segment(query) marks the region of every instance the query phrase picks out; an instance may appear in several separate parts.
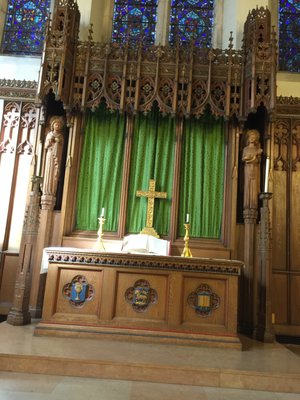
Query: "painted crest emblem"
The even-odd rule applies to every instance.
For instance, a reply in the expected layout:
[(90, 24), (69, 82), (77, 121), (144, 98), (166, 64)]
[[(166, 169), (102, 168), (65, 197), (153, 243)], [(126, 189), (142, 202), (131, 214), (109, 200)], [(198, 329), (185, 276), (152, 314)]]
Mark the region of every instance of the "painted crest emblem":
[(145, 280), (139, 280), (135, 282), (134, 286), (127, 289), (125, 293), (125, 300), (130, 304), (131, 304), (134, 311), (139, 312), (145, 312), (149, 306), (157, 303), (157, 299), (158, 297), (157, 293), (155, 289), (151, 288), (149, 282)]
[(133, 296), (133, 300), (132, 304), (134, 304), (138, 306), (147, 306), (149, 302), (149, 287), (143, 287), (139, 286), (134, 288)]
[(94, 297), (94, 289), (92, 285), (88, 283), (86, 277), (82, 275), (76, 275), (71, 282), (64, 285), (62, 292), (63, 296), (68, 299), (70, 304), (74, 307), (79, 308), (83, 307), (86, 301), (91, 301)]
[(187, 299), (188, 304), (194, 309), (197, 314), (202, 317), (206, 317), (210, 316), (213, 310), (219, 308), (220, 304), (220, 299), (217, 294), (212, 292), (212, 290), (209, 285), (205, 284), (201, 284), (196, 290), (190, 293)]

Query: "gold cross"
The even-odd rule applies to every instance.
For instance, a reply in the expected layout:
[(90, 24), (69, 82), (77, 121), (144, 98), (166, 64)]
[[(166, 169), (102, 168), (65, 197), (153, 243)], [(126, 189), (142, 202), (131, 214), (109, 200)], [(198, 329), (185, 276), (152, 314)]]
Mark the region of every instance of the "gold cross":
[(149, 187), (148, 191), (143, 191), (139, 190), (136, 192), (136, 196), (141, 197), (148, 197), (147, 214), (146, 221), (146, 225), (140, 233), (145, 234), (147, 234), (159, 238), (159, 236), (153, 227), (154, 202), (155, 197), (156, 198), (166, 198), (168, 193), (164, 192), (156, 192), (155, 189), (155, 185), (156, 181), (154, 179), (150, 179), (149, 183)]

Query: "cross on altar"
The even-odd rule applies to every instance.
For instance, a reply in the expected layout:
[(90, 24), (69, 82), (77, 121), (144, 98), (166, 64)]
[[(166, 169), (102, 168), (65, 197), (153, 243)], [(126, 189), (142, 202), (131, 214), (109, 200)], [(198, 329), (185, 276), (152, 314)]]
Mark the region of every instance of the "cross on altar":
[(159, 236), (153, 227), (154, 202), (155, 197), (156, 198), (164, 198), (168, 197), (166, 192), (156, 192), (155, 189), (155, 185), (156, 181), (152, 179), (150, 179), (149, 183), (149, 187), (148, 191), (143, 191), (139, 190), (136, 192), (136, 196), (141, 197), (148, 197), (147, 214), (146, 221), (146, 225), (140, 233), (145, 234), (147, 234), (159, 238)]

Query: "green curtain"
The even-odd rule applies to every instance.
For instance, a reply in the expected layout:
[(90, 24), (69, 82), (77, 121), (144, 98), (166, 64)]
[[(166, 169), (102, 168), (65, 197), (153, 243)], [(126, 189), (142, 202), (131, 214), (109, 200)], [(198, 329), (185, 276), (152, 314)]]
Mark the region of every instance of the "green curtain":
[(224, 123), (222, 118), (217, 120), (210, 114), (206, 114), (199, 119), (192, 118), (186, 121), (184, 129), (181, 172), (180, 199), (178, 229), (179, 236), (183, 236), (185, 232), (184, 227), (184, 223), (186, 219), (186, 214), (190, 213), (190, 237), (220, 238), (221, 230), (223, 206), (225, 142), (224, 141)]
[(137, 233), (141, 231), (146, 224), (146, 219), (148, 199), (136, 197), (136, 190), (148, 190), (150, 179), (156, 179), (156, 191), (160, 191), (167, 192), (167, 199), (155, 199), (153, 226), (159, 235), (167, 235), (169, 231), (174, 161), (175, 133), (175, 120), (169, 116), (163, 117), (155, 107), (150, 113), (146, 115), (140, 114), (135, 118), (130, 174), (127, 212), (126, 229), (128, 233)]
[(76, 219), (76, 228), (82, 230), (97, 230), (99, 226), (98, 217), (100, 216), (102, 208), (105, 208), (105, 223), (104, 230), (115, 232), (118, 228), (123, 162), (124, 154), (125, 118), (118, 113), (111, 113), (103, 103), (95, 112), (88, 111), (86, 116), (87, 120), (85, 129), (83, 150), (80, 168), (79, 181), (77, 196)]

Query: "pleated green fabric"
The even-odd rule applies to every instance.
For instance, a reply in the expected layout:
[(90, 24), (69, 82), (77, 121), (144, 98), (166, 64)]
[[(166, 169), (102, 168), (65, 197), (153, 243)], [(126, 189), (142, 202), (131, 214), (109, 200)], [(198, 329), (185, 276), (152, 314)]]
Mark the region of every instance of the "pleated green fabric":
[(222, 221), (223, 206), (225, 149), (224, 134), (224, 124), (223, 119), (216, 120), (212, 115), (208, 114), (199, 119), (191, 118), (185, 122), (183, 141), (181, 172), (180, 197), (178, 229), (178, 235), (183, 236), (185, 232), (184, 227), (184, 223), (186, 219), (186, 214), (190, 213), (190, 237), (216, 238), (220, 238)]
[[(225, 159), (224, 123), (222, 119), (217, 120), (209, 113), (199, 119), (191, 118), (185, 121), (184, 125), (181, 166), (178, 235), (183, 237), (186, 214), (190, 213), (190, 237), (220, 238), (221, 232), (223, 208)], [(115, 232), (118, 230), (125, 138), (125, 117), (117, 113), (113, 114), (102, 105), (94, 112), (88, 111), (79, 177), (76, 208), (76, 228), (80, 230), (97, 230), (99, 226), (98, 219), (102, 208), (105, 208), (105, 231)], [(126, 223), (126, 233), (138, 233), (146, 226), (146, 220), (148, 199), (135, 196), (138, 190), (148, 191), (150, 179), (156, 179), (156, 191), (167, 192), (167, 199), (156, 199), (155, 204), (153, 225), (159, 235), (168, 236), (169, 232), (174, 163), (175, 137), (175, 120), (169, 116), (163, 117), (155, 107), (148, 115), (139, 114), (135, 117), (130, 168)]]
[(160, 191), (167, 192), (167, 199), (159, 199), (155, 200), (153, 226), (159, 235), (167, 235), (169, 231), (171, 203), (173, 175), (174, 161), (175, 135), (175, 120), (169, 116), (164, 117), (159, 112), (156, 107), (148, 115), (139, 114), (135, 120), (129, 185), (128, 205), (127, 210), (126, 229), (128, 233), (139, 233), (146, 225), (146, 219), (148, 198), (140, 198), (136, 196), (136, 190), (148, 190), (150, 179), (156, 179), (156, 191)]
[(88, 111), (84, 137), (83, 152), (80, 167), (79, 182), (77, 195), (76, 214), (76, 228), (80, 230), (97, 230), (99, 226), (98, 217), (100, 216), (102, 208), (105, 208), (105, 231), (117, 232), (118, 227), (120, 204), (120, 198), (122, 183), (122, 176), (124, 152), (125, 128), (125, 118), (118, 113), (111, 113), (103, 104), (94, 112)]

